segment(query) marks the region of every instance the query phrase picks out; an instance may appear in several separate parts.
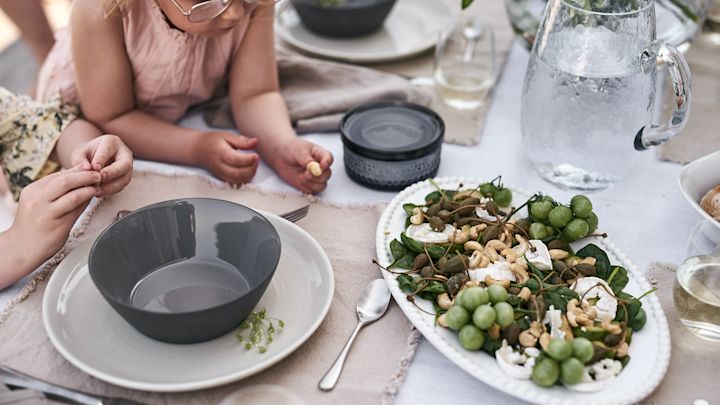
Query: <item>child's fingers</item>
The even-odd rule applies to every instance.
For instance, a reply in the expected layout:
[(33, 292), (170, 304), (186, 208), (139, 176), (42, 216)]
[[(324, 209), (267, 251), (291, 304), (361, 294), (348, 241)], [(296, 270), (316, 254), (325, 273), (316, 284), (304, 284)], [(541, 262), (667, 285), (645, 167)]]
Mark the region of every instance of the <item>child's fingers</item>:
[(250, 181), (254, 176), (257, 170), (257, 166), (252, 166), (240, 168), (232, 167), (228, 166), (224, 166), (221, 170), (220, 178), (225, 181), (231, 184), (238, 185), (246, 183)]
[(239, 168), (257, 166), (259, 160), (259, 156), (254, 153), (246, 153), (233, 150), (234, 151), (228, 151), (228, 153), (223, 153), (220, 157), (220, 161), (226, 165)]
[(111, 181), (132, 172), (133, 162), (132, 158), (124, 158), (120, 157), (117, 159), (107, 167), (103, 167), (100, 172), (103, 182)]
[(63, 195), (53, 202), (51, 203), (50, 208), (54, 216), (58, 218), (70, 213), (77, 208), (82, 207), (98, 194), (98, 188), (95, 186), (85, 186), (83, 187), (75, 188)]
[(332, 169), (326, 168), (328, 169), (323, 170), (319, 176), (315, 176), (307, 170), (302, 174), (303, 181), (317, 183), (327, 183), (332, 173)]
[(333, 155), (328, 151), (314, 144), (311, 149), (311, 153), (315, 160), (318, 161), (322, 169), (324, 170), (330, 167), (334, 160)]
[(53, 176), (47, 187), (47, 195), (48, 201), (54, 201), (60, 198), (70, 191), (85, 186), (93, 186), (101, 181), (101, 177), (99, 173), (92, 171), (62, 171), (51, 176)]
[(257, 138), (252, 138), (246, 137), (242, 135), (236, 135), (231, 133), (227, 133), (227, 134), (224, 138), (233, 148), (246, 150), (255, 148), (257, 145)]
[(114, 194), (120, 191), (126, 187), (130, 182), (132, 177), (132, 173), (133, 172), (129, 171), (120, 177), (114, 179), (99, 186), (99, 192), (98, 197), (103, 197)]
[(92, 156), (92, 162), (93, 169), (98, 171), (104, 167), (118, 151), (119, 147), (118, 143), (108, 141), (98, 142), (97, 148)]

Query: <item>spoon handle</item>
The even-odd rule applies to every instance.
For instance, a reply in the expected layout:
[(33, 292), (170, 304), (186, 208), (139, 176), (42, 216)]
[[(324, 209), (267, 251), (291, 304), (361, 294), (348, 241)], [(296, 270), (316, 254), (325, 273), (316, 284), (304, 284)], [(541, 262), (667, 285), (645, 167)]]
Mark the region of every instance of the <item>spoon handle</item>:
[(351, 346), (355, 338), (360, 330), (366, 323), (359, 321), (351, 335), (342, 350), (333, 364), (319, 382), (318, 387), (324, 391), (330, 391), (335, 387), (340, 375)]

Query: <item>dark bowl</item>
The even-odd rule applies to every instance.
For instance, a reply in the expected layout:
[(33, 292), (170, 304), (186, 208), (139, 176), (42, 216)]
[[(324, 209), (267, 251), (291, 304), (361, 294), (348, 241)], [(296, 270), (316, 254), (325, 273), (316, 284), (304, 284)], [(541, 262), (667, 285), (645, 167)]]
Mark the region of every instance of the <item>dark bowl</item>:
[(351, 110), (344, 115), (339, 126), (344, 147), (344, 160), (346, 171), (350, 178), (363, 185), (380, 190), (399, 190), (418, 181), (435, 176), (439, 168), (445, 128), (442, 118), (435, 112), (423, 106), (407, 102), (393, 101), (379, 101), (365, 104)]
[(325, 5), (319, 0), (293, 0), (293, 5), (302, 22), (308, 29), (317, 34), (329, 37), (348, 38), (366, 35), (374, 32), (381, 28), (385, 20), (395, 4), (396, 0), (339, 0), (337, 5)]
[(131, 325), (148, 337), (170, 343), (197, 343), (221, 336), (236, 328), (250, 313), (260, 300), (274, 273), (281, 254), (280, 238), (272, 224), (260, 214), (248, 207), (222, 200), (198, 198), (165, 201), (136, 210), (109, 226), (96, 240), (89, 254), (89, 272), (95, 285), (110, 305)]

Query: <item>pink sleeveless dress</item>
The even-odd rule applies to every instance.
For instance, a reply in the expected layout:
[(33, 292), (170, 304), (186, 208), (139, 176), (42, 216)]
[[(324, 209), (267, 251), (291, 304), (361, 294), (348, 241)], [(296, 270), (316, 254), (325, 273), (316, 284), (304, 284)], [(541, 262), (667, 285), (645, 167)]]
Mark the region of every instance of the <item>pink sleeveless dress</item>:
[[(123, 19), (125, 47), (132, 67), (135, 108), (170, 122), (177, 122), (191, 106), (207, 101), (213, 97), (226, 78), (233, 58), (238, 49), (247, 29), (253, 9), (247, 8), (247, 13), (236, 27), (224, 35), (212, 38), (188, 34), (171, 27), (155, 0), (136, 0), (131, 3)], [(76, 88), (75, 73), (71, 52), (70, 27), (56, 34), (56, 43), (39, 73), (37, 95), (38, 100), (46, 101), (59, 93), (64, 102), (81, 105)]]

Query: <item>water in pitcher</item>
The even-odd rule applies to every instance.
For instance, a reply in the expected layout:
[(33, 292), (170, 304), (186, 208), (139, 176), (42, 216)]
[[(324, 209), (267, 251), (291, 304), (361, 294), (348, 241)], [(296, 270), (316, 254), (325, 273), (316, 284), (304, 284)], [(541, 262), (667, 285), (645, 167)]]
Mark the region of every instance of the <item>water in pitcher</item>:
[(523, 146), (526, 154), (544, 178), (563, 188), (591, 191), (603, 189), (617, 182), (627, 170), (633, 159), (633, 141), (639, 130), (650, 123), (653, 109), (655, 72), (644, 73), (640, 66), (641, 50), (636, 41), (629, 33), (615, 33), (603, 26), (578, 26), (553, 34), (544, 44), (537, 57), (532, 59), (527, 73), (522, 110)]

